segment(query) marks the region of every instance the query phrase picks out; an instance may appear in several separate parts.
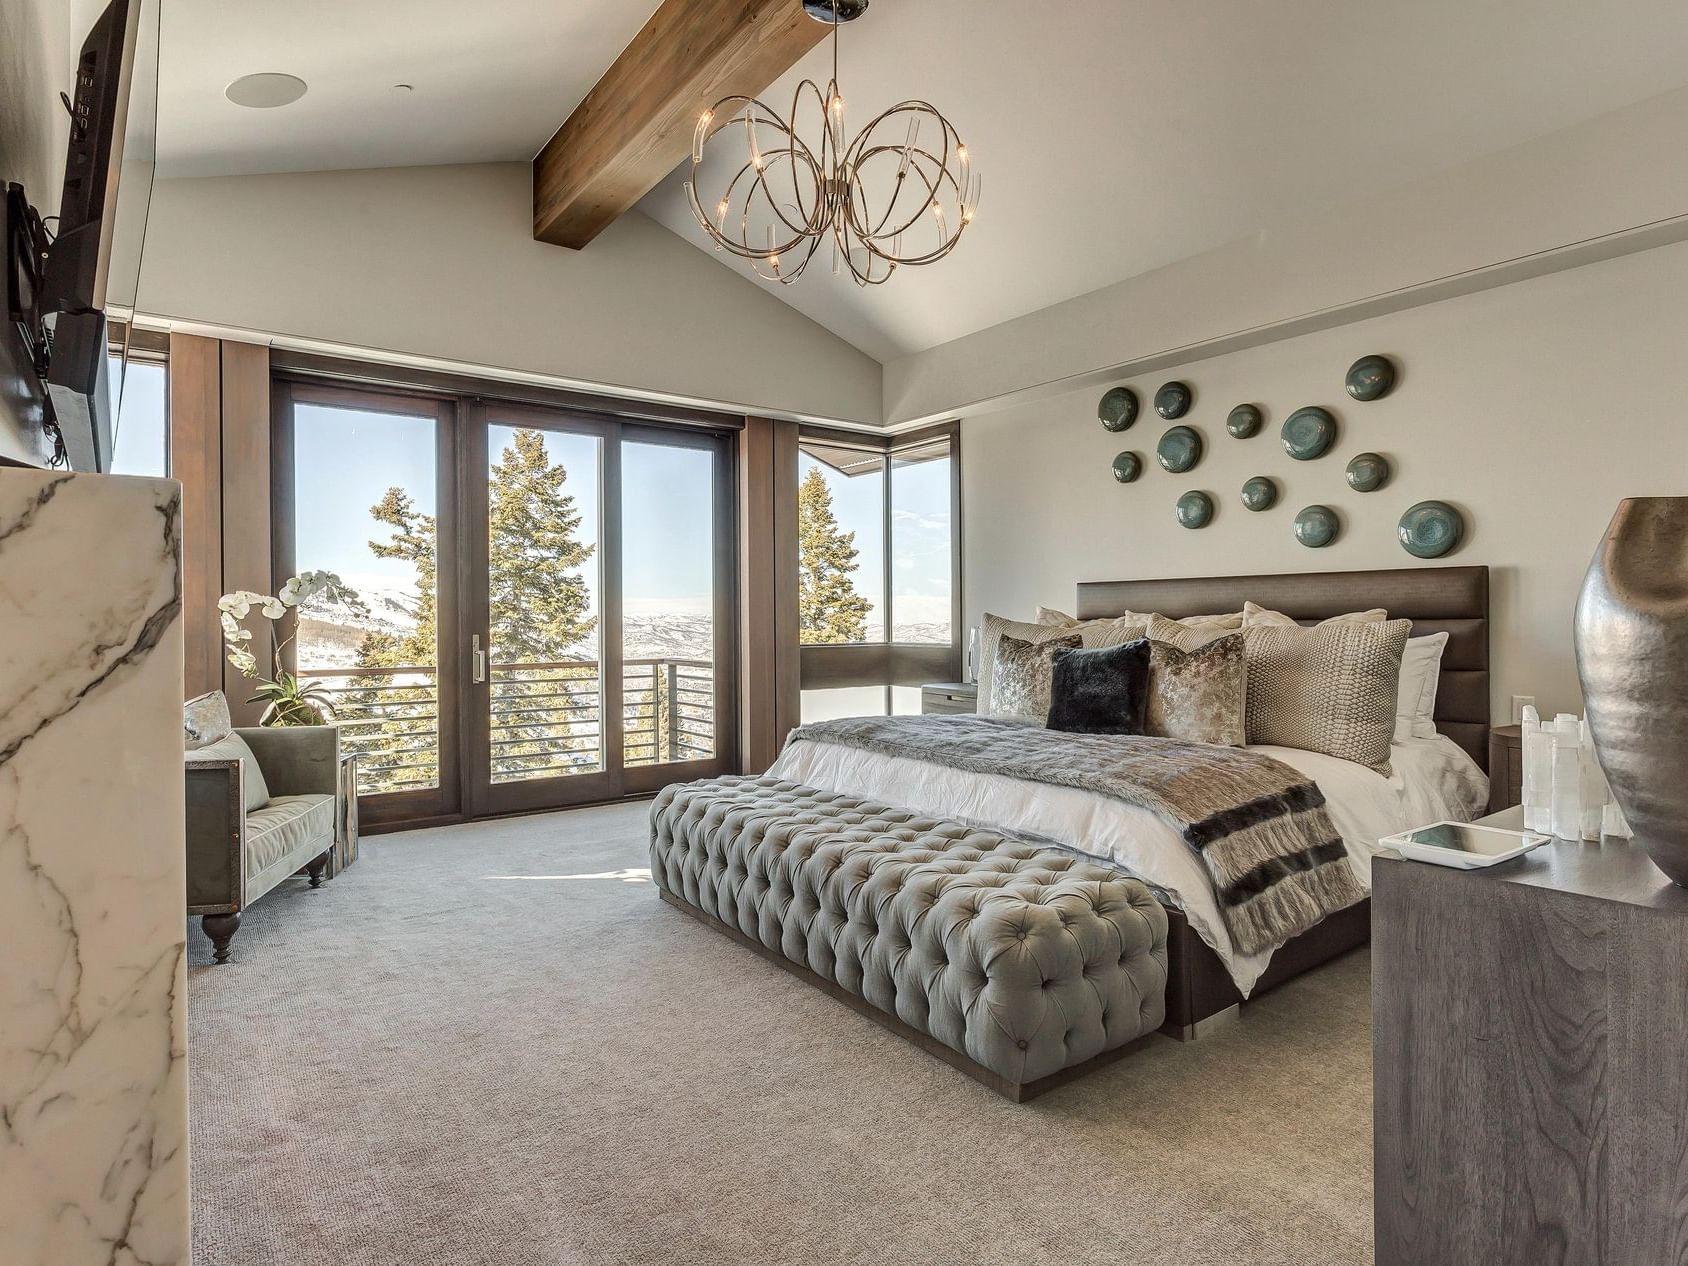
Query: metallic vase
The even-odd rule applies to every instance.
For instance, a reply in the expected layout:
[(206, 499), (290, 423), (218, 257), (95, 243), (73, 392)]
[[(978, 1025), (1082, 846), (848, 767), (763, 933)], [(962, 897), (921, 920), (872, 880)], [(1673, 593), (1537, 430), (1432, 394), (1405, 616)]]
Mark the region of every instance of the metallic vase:
[(1576, 660), (1594, 746), (1615, 798), (1635, 834), (1657, 866), (1677, 884), (1688, 886), (1688, 497), (1629, 498), (1620, 503), (1585, 577), (1575, 615)]

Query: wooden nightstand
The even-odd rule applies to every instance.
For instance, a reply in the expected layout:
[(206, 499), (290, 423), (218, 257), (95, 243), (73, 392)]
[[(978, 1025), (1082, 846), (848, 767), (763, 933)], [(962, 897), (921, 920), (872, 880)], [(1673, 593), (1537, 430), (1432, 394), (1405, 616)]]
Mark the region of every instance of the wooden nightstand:
[(934, 683), (922, 686), (922, 713), (927, 715), (960, 714), (974, 713), (977, 709), (977, 683)]
[(1520, 804), (1522, 795), (1522, 770), (1521, 725), (1491, 727), (1489, 741), (1489, 774), (1491, 786), (1489, 813), (1495, 813)]

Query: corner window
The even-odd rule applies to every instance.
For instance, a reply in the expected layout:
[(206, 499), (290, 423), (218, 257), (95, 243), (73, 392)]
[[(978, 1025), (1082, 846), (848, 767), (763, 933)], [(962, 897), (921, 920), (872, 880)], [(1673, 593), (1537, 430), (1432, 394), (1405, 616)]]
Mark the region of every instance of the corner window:
[(953, 679), (959, 671), (956, 604), (959, 596), (958, 426), (951, 424), (911, 435), (886, 439), (836, 431), (806, 430), (800, 438), (798, 480), (798, 600), (802, 666), (802, 716), (805, 721), (845, 715), (877, 715), (918, 710), (920, 684)]

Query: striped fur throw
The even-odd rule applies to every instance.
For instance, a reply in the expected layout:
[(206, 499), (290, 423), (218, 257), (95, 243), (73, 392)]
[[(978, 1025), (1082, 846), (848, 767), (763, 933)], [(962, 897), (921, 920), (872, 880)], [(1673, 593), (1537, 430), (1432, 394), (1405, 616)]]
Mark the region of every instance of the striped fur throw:
[(1365, 897), (1317, 786), (1285, 763), (1245, 749), (1149, 737), (1066, 733), (1010, 720), (973, 716), (902, 716), (839, 719), (803, 726), (789, 740), (829, 743), (971, 771), (1090, 791), (1156, 812), (1175, 823), (1206, 865), (1234, 944), (1244, 954), (1270, 950)]

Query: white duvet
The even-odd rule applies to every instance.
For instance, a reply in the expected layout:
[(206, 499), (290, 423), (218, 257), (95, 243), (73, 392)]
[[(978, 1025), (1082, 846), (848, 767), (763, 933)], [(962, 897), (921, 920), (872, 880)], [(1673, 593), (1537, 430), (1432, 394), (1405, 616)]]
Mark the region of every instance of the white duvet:
[[(1190, 924), (1221, 959), (1246, 998), (1270, 961), (1271, 953), (1241, 954), (1234, 949), (1205, 868), (1171, 821), (1148, 810), (1091, 792), (968, 771), (821, 742), (791, 742), (769, 774), (821, 790), (842, 792), (925, 813), (1038, 834), (1115, 864), (1142, 879), (1184, 910)], [(1391, 755), (1393, 774), (1387, 779), (1365, 766), (1308, 751), (1268, 746), (1254, 748), (1297, 769), (1319, 785), (1355, 873), (1369, 893), (1371, 863), (1379, 838), (1442, 819), (1470, 820), (1488, 802), (1487, 779), (1459, 745), (1441, 735), (1395, 743)]]

